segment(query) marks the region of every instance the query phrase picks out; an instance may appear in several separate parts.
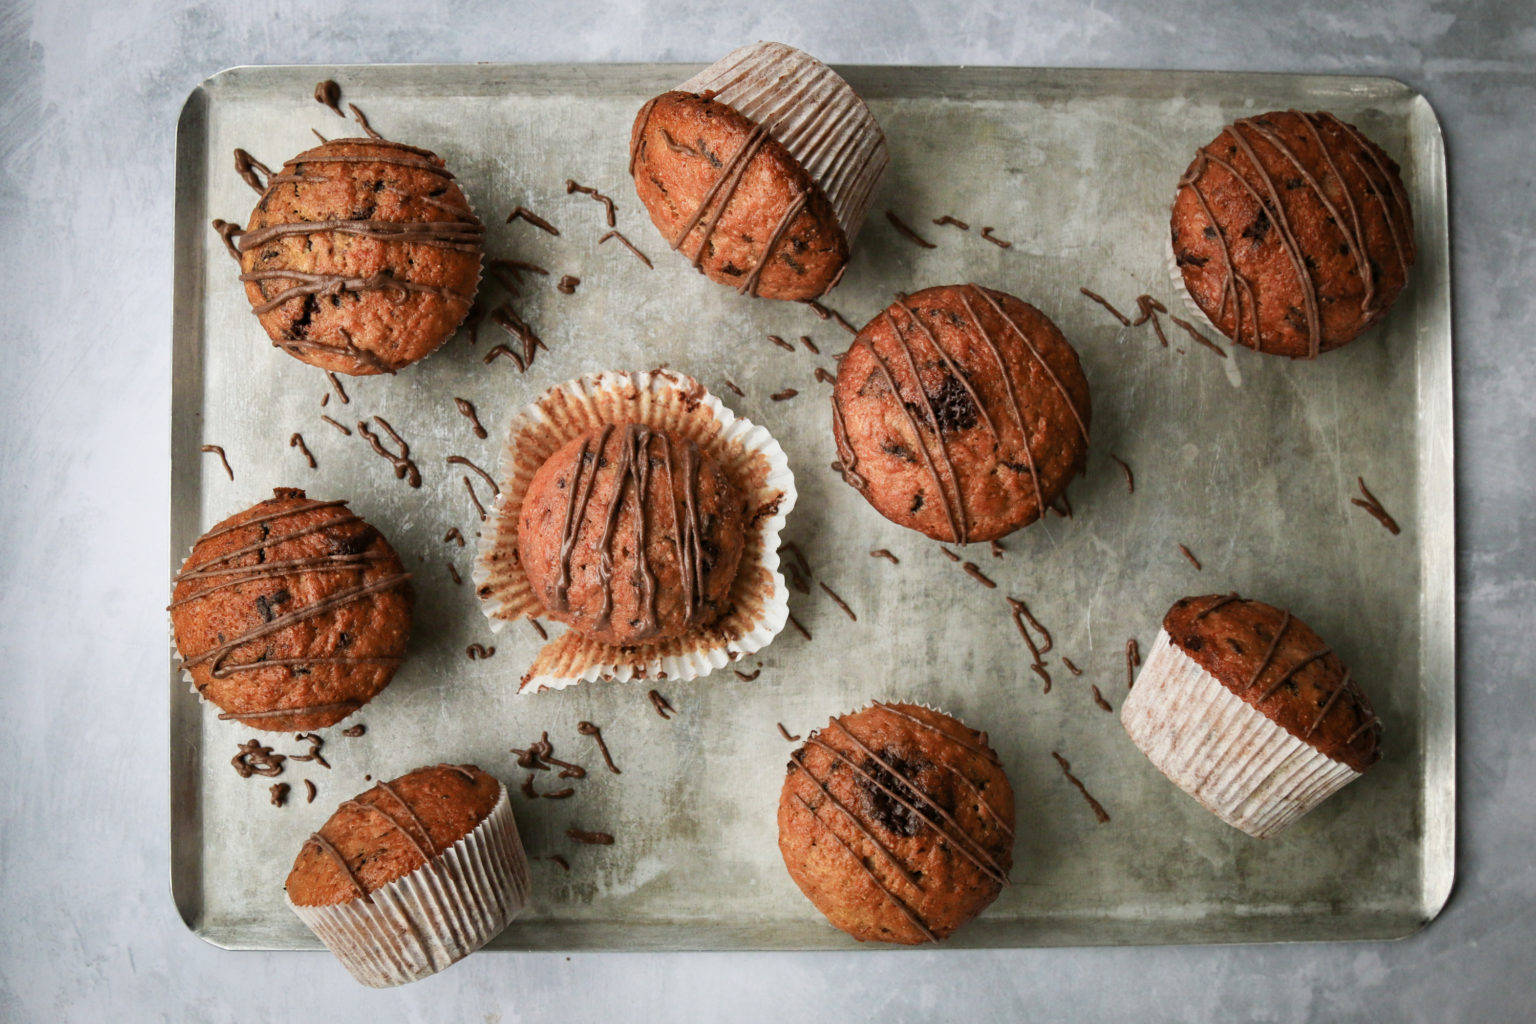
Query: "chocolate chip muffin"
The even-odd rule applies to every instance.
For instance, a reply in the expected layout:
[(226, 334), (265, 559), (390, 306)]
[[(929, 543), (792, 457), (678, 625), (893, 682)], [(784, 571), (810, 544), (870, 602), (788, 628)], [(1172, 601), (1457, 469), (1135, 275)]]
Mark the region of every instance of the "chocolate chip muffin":
[(380, 139), (348, 138), (329, 141), (294, 157), (268, 179), (244, 233), (225, 229), (252, 307), (274, 344), (298, 359), (327, 370), (356, 375), (393, 372), (430, 354), (452, 335), (469, 310), (479, 282), (484, 228), (442, 160), (428, 150)]
[(1173, 253), (1188, 295), (1214, 325), (1235, 342), (1261, 352), (1306, 359), (1346, 344), (1383, 318), (1405, 284), (1416, 253), (1410, 204), (1396, 163), (1357, 129), (1329, 113), (1289, 110), (1238, 120), (1200, 150), (1179, 182), (1171, 219)]
[(630, 140), (630, 170), (638, 195), (664, 239), (702, 273), (747, 295), (807, 301), (828, 292), (842, 275), (875, 184), (888, 161), (884, 137), (868, 110), (846, 82), (820, 62), (784, 44), (760, 43), (736, 51), (680, 87), (646, 102), (635, 119)]
[(324, 728), (348, 716), (385, 688), (405, 654), (413, 596), (398, 556), (378, 530), (347, 509), (344, 501), (315, 501), (299, 489), (276, 488), (273, 497), (225, 520), (200, 537), (176, 578), (170, 610), (176, 645), (196, 690), (223, 710), (220, 716), (257, 729), (290, 732)]
[(419, 769), (374, 787), (344, 803), (302, 844), (285, 884), (287, 903), (361, 982), (376, 987), (396, 985), (433, 974), (485, 944), (521, 911), (528, 894), (527, 864), (504, 785), (473, 765), (442, 764)]
[(1164, 774), (1228, 823), (1260, 838), (1276, 835), (1309, 810), (1371, 767), (1379, 759), (1380, 721), (1352, 674), (1314, 631), (1287, 611), (1231, 594), (1184, 598), (1172, 606), (1122, 711), (1122, 721), (1132, 739)]
[(693, 443), (638, 423), (606, 425), (570, 441), (554, 452), (530, 480), (518, 522), (517, 550), (525, 574), (550, 616), (595, 641), (621, 646), (680, 636), (693, 628), (713, 622), (724, 610), (744, 546), (745, 502), (720, 467)]
[(929, 288), (898, 300), (864, 326), (840, 362), (832, 400), (834, 432), (842, 475), (887, 519), (941, 541), (963, 543), (992, 540), (1037, 520), (1085, 464), (1089, 436), (1090, 394), (1076, 352), (1045, 314), (1014, 296), (971, 284)]
[(779, 844), (787, 869), (798, 886), (832, 924), (858, 939), (910, 944), (943, 940), (989, 905), (1007, 883), (1012, 863), (1014, 812), (1011, 786), (986, 736), (941, 713), (922, 706), (876, 702), (859, 712), (831, 719), (827, 728), (811, 732), (790, 759), (778, 810)]

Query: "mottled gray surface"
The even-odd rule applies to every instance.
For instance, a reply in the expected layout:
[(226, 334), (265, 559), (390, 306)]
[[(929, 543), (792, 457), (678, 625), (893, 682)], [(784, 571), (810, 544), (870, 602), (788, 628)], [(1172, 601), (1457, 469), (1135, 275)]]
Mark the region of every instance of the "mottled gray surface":
[[(1536, 763), (1530, 683), (1536, 664), (1526, 637), (1536, 619), (1533, 360), (1536, 211), (1533, 195), (1536, 27), (1528, 4), (1433, 5), (1401, 1), (1353, 11), (1340, 4), (1197, 3), (1164, 16), (1127, 4), (1042, 3), (1020, 16), (932, 3), (866, 10), (851, 2), (794, 5), (800, 13), (700, 14), (681, 4), (547, 4), (525, 13), (503, 4), (276, 4), (267, 9), (141, 2), (0, 5), (0, 274), (5, 287), (0, 466), (0, 653), (5, 665), (0, 796), (0, 1018), (7, 1020), (382, 1020), (869, 1019), (1018, 1019), (1527, 1020), (1536, 872), (1529, 849), (1536, 801), (1527, 782)], [(175, 915), (167, 889), (163, 623), (171, 250), (170, 171), (175, 114), (191, 86), (226, 64), (287, 62), (704, 60), (760, 36), (805, 45), (832, 62), (978, 63), (1311, 70), (1396, 75), (1427, 93), (1443, 119), (1450, 156), (1457, 332), (1461, 654), (1460, 860), (1457, 890), (1439, 921), (1396, 944), (855, 955), (482, 956), (399, 993), (360, 991), (322, 954), (223, 953), (189, 936)]]

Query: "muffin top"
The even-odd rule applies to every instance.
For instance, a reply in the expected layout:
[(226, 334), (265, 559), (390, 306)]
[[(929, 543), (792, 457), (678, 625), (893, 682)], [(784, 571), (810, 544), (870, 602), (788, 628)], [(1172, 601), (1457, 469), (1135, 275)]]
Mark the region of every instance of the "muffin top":
[(1200, 150), (1180, 181), (1171, 218), (1173, 252), (1189, 294), (1215, 326), (1236, 342), (1262, 352), (1306, 359), (1343, 345), (1382, 319), (1404, 286), (1416, 255), (1412, 215), (1397, 165), (1359, 130), (1326, 112), (1308, 113), (1291, 110), (1238, 120)]
[(270, 178), (245, 230), (235, 242), (249, 301), (274, 344), (302, 361), (329, 370), (356, 375), (393, 372), (433, 352), (454, 332), (469, 310), (479, 281), (484, 229), (442, 160), (427, 150), (379, 139), (348, 138), (329, 141), (292, 158)]
[(639, 423), (609, 424), (569, 441), (547, 459), (531, 479), (518, 519), (518, 555), (531, 586), (552, 617), (596, 641), (622, 646), (673, 637), (714, 621), (724, 610), (745, 542), (745, 500), (718, 465), (694, 443)]
[(964, 543), (995, 539), (1038, 519), (1085, 463), (1090, 415), (1089, 389), (1075, 351), (1044, 313), (1012, 296), (971, 284), (927, 288), (897, 301), (865, 325), (840, 363), (832, 400), (834, 434), (843, 475), (884, 517), (941, 541)]
[(650, 100), (638, 113), (632, 129), (630, 169), (638, 195), (663, 237), (711, 280), (737, 288), (743, 294), (790, 300), (811, 300), (829, 291), (840, 277), (849, 257), (849, 242), (824, 192), (781, 143), (763, 126), (709, 95), (672, 91)]
[(384, 688), (404, 656), (411, 618), (410, 575), (383, 536), (339, 501), (314, 501), (299, 489), (277, 488), (275, 496), (221, 522), (199, 538), (175, 580), (171, 615), (177, 648), (198, 692), (224, 710), (220, 716), (257, 729), (290, 732), (323, 728), (345, 718)]
[(500, 782), (474, 765), (437, 765), (418, 769), (388, 782), (383, 782), (343, 803), (302, 846), (284, 885), (289, 898), (296, 906), (322, 906), (344, 903), (360, 897), (371, 900), (371, 893), (426, 864), (478, 826), (494, 809), (504, 790)]
[(811, 732), (790, 759), (778, 810), (780, 852), (794, 881), (831, 923), (857, 939), (913, 944), (946, 938), (997, 898), (1012, 866), (1014, 803), (1010, 784), (986, 737), (946, 715), (918, 705), (875, 703), (863, 710), (831, 720), (827, 728)]
[(1379, 759), (1380, 723), (1363, 691), (1331, 649), (1301, 620), (1273, 606), (1229, 594), (1182, 598), (1171, 607), (1162, 624), (1173, 644), (1236, 695), (1290, 733), (1327, 756), (1362, 773)]

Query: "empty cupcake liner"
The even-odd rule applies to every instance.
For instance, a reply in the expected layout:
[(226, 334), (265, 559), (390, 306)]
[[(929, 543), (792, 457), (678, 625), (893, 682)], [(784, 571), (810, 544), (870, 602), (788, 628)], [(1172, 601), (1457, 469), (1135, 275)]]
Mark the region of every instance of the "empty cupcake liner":
[(872, 113), (850, 85), (826, 65), (798, 49), (777, 42), (758, 42), (735, 50), (678, 86), (678, 92), (707, 93), (762, 126), (798, 161), (829, 200), (850, 247), (861, 228), (878, 181), (890, 160), (885, 137)]
[(729, 599), (730, 610), (718, 621), (676, 638), (623, 647), (597, 642), (570, 630), (545, 645), (521, 681), (520, 692), (554, 689), (599, 679), (695, 679), (765, 647), (788, 623), (788, 589), (778, 569), (779, 535), (797, 496), (786, 454), (766, 429), (736, 416), (694, 379), (668, 370), (646, 372), (600, 372), (554, 386), (513, 420), (500, 464), (501, 489), (480, 538), (472, 578), (491, 628), (499, 631), (508, 622), (548, 614), (522, 569), (517, 547), (519, 518), (530, 480), (551, 454), (567, 442), (605, 424), (642, 423), (691, 441), (715, 461), (747, 500), (746, 542)]
[(1161, 630), (1122, 708), (1121, 721), (1131, 739), (1164, 775), (1227, 823), (1257, 838), (1271, 838), (1361, 774), (1311, 747), (1244, 701), (1173, 644), (1166, 630)]
[(361, 984), (383, 989), (411, 982), (436, 973), (485, 945), (524, 909), (531, 888), (526, 857), (518, 832), (505, 785), (489, 815), (464, 837), (429, 862), (363, 898), (326, 906), (288, 905)]

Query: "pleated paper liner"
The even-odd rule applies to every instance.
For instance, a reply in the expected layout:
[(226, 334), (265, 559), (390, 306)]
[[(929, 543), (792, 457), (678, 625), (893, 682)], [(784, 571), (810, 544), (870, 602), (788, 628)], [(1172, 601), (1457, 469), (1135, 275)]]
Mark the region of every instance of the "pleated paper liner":
[(798, 49), (776, 42), (758, 42), (735, 50), (677, 87), (678, 91), (694, 93), (714, 92), (712, 97), (766, 128), (770, 136), (782, 144), (804, 169), (829, 200), (850, 247), (861, 228), (879, 178), (890, 161), (885, 137), (872, 113), (850, 85), (826, 65)]
[(485, 945), (524, 909), (531, 888), (526, 857), (518, 832), (505, 785), (489, 815), (464, 837), (424, 865), (371, 893), (369, 899), (358, 897), (344, 903), (322, 906), (287, 905), (322, 941), (360, 983), (377, 988), (397, 986), (432, 975)]
[(1161, 630), (1121, 710), (1122, 723), (1132, 740), (1164, 775), (1227, 823), (1257, 838), (1273, 837), (1361, 774), (1317, 750), (1244, 701), (1173, 644), (1166, 630)]
[(746, 498), (746, 540), (723, 618), (680, 637), (627, 647), (603, 644), (570, 630), (545, 645), (520, 683), (520, 692), (554, 689), (599, 679), (695, 679), (765, 647), (788, 622), (788, 590), (778, 568), (779, 535), (797, 494), (785, 452), (765, 429), (735, 415), (694, 379), (669, 370), (645, 372), (600, 372), (553, 387), (514, 419), (500, 465), (501, 490), (480, 538), (472, 581), (494, 631), (517, 619), (542, 617), (548, 612), (523, 572), (517, 548), (519, 516), (531, 479), (551, 454), (569, 441), (606, 424), (641, 423), (696, 443)]

